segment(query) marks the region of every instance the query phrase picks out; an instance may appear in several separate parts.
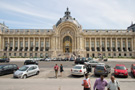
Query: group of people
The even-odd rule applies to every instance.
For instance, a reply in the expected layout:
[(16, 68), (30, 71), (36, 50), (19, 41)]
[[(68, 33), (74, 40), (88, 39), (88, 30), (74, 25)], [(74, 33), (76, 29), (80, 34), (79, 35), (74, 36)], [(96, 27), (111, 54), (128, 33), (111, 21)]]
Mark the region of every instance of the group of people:
[[(55, 74), (56, 79), (58, 76), (59, 66), (57, 64), (54, 66)], [(62, 78), (62, 72), (64, 71), (62, 63), (60, 66), (60, 70), (61, 76)]]
[[(104, 78), (104, 75), (101, 75), (100, 78), (96, 79), (95, 84), (94, 82), (93, 90), (105, 90), (105, 87), (107, 87), (107, 90), (120, 90), (120, 86), (118, 82), (119, 81), (116, 81), (114, 76), (110, 76), (112, 77), (110, 79), (112, 80), (108, 83)], [(84, 90), (92, 90), (91, 87), (92, 89), (90, 79), (88, 78), (88, 74), (85, 74), (85, 78), (82, 83), (82, 85), (84, 88)]]

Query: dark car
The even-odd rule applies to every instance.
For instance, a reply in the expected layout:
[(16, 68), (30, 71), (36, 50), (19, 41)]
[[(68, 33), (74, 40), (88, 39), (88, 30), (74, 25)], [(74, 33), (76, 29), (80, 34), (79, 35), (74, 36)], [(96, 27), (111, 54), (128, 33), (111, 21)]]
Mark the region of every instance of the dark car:
[(19, 67), (15, 64), (7, 64), (5, 65), (0, 65), (0, 75), (10, 74), (15, 73), (13, 72), (19, 69)]
[(75, 60), (75, 64), (85, 64), (83, 63), (87, 61), (86, 58), (78, 58)]
[(132, 64), (131, 67), (131, 73), (135, 78), (135, 64)]
[(86, 65), (87, 73), (92, 72), (92, 66), (90, 65)]
[(45, 61), (46, 58), (42, 58), (42, 59), (39, 60), (41, 61)]
[(0, 58), (0, 62), (10, 62), (10, 58)]
[(34, 64), (38, 65), (38, 62), (35, 60), (25, 60), (24, 65)]

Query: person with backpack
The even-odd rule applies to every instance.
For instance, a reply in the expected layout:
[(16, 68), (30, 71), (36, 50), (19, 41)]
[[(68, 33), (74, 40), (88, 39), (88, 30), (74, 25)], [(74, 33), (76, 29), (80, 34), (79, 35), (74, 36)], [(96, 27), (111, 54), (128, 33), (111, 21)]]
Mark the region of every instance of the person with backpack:
[(60, 68), (61, 77), (62, 77), (62, 73), (64, 70), (63, 69), (63, 65), (61, 63)]
[(85, 78), (82, 83), (82, 86), (84, 86), (84, 90), (91, 90), (91, 85), (89, 77), (88, 79), (88, 74), (86, 72), (85, 77)]
[(56, 79), (57, 78), (58, 72), (58, 70), (59, 68), (57, 64), (54, 66), (55, 74)]
[(119, 81), (116, 81), (114, 76), (111, 76), (111, 80), (108, 84), (107, 88), (109, 88), (106, 90), (120, 90), (120, 86), (118, 82)]

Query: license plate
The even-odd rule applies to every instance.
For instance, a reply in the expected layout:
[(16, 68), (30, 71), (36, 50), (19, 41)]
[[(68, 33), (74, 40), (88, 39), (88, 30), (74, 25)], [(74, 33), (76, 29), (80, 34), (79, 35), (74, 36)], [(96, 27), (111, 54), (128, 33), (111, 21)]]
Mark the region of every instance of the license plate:
[(118, 74), (121, 76), (123, 76), (123, 74)]
[(97, 72), (101, 72), (103, 71), (99, 71)]
[(74, 72), (79, 72), (76, 70), (74, 70)]

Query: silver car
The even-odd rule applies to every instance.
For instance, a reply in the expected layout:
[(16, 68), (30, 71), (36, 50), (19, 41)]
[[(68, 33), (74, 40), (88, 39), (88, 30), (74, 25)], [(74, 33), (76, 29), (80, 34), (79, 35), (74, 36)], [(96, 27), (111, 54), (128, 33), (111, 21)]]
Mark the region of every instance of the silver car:
[(92, 60), (91, 60), (87, 62), (83, 62), (87, 65), (90, 65), (94, 67), (96, 67), (94, 66), (101, 64), (99, 65), (103, 64), (104, 66), (104, 63), (102, 63)]
[(97, 75), (101, 75), (102, 74), (106, 76), (108, 76), (108, 75), (111, 71), (111, 66), (107, 65), (97, 65), (94, 70), (95, 77)]
[(25, 79), (30, 76), (34, 75), (38, 75), (40, 71), (38, 66), (36, 65), (26, 65), (20, 68), (15, 72), (14, 73), (13, 77), (16, 78), (21, 78)]

